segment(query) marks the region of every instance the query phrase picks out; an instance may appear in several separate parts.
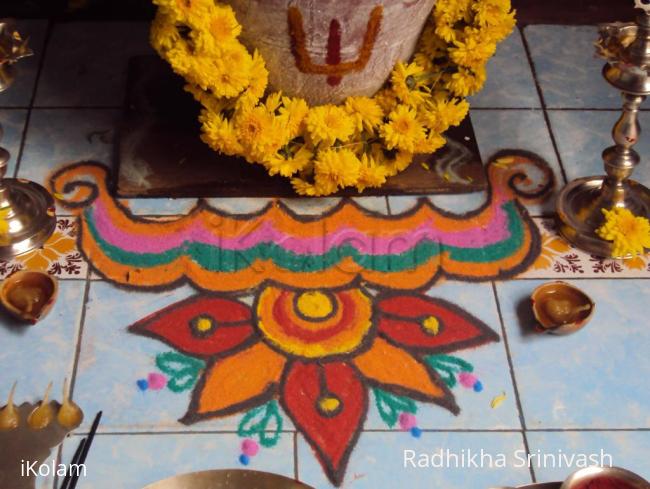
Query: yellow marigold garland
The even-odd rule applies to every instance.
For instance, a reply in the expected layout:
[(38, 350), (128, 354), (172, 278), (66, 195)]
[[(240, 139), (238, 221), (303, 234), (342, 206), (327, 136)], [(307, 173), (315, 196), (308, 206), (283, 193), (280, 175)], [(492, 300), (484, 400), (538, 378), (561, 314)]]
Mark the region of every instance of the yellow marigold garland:
[(225, 154), (243, 156), (249, 161), (263, 164), (270, 174), (288, 177), (299, 194), (315, 196), (331, 194), (344, 187), (355, 187), (359, 190), (382, 185), (387, 178), (406, 168), (416, 153), (431, 153), (445, 144), (443, 133), (451, 126), (460, 124), (470, 107), (465, 98), (481, 89), (485, 80), (485, 65), (496, 49), (496, 45), (510, 34), (516, 21), (509, 0), (438, 0), (420, 39), (416, 53), (410, 63), (397, 63), (385, 87), (373, 97), (349, 97), (343, 104), (309, 107), (304, 100), (267, 91), (268, 73), (263, 59), (257, 51), (251, 53), (237, 40), (242, 30), (230, 6), (210, 0), (153, 0), (159, 7), (151, 28), (151, 43), (157, 51), (187, 83), (185, 88), (202, 104), (202, 140), (212, 148)]

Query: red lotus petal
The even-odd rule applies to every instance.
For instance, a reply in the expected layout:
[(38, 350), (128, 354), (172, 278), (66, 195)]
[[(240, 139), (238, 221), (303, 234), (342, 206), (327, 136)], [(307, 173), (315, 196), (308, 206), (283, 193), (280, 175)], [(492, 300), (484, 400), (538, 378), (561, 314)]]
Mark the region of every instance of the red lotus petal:
[(171, 305), (131, 325), (128, 329), (134, 333), (155, 338), (188, 355), (206, 357), (228, 353), (254, 340), (254, 331), (251, 311), (248, 305), (234, 300), (213, 296), (195, 296)]
[[(327, 475), (335, 486), (340, 485), (351, 453), (358, 439), (368, 407), (368, 399), (366, 390), (354, 369), (345, 363), (328, 363), (323, 365), (295, 361), (286, 371), (281, 398), (283, 408), (315, 451)], [(330, 399), (327, 406), (325, 399)], [(331, 399), (337, 399), (338, 404)], [(331, 410), (326, 412), (325, 407)]]
[[(484, 323), (456, 305), (442, 299), (419, 295), (399, 294), (377, 300), (378, 318), (378, 328), (381, 335), (388, 340), (412, 351), (426, 353), (444, 353), (481, 345), (490, 342), (499, 342), (499, 336)], [(432, 317), (436, 318), (439, 327), (437, 332), (427, 331), (423, 324), (426, 319)]]

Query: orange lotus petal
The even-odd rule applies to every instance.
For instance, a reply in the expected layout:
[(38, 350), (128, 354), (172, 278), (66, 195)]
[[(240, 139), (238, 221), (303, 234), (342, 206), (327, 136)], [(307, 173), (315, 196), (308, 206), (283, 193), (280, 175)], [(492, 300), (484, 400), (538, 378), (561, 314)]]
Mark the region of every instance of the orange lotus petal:
[(405, 351), (390, 344), (381, 338), (377, 338), (370, 350), (356, 357), (353, 362), (360, 371), (369, 381), (377, 383), (382, 387), (397, 394), (412, 397), (420, 400), (438, 403), (456, 414), (458, 410), (451, 394), (442, 382), (434, 379), (426, 367)]
[(187, 423), (196, 421), (201, 418), (228, 415), (258, 404), (266, 398), (270, 398), (281, 376), (286, 362), (285, 358), (262, 343), (258, 343), (249, 348), (224, 359), (217, 361), (206, 373), (203, 380), (198, 384), (188, 413), (182, 421)]

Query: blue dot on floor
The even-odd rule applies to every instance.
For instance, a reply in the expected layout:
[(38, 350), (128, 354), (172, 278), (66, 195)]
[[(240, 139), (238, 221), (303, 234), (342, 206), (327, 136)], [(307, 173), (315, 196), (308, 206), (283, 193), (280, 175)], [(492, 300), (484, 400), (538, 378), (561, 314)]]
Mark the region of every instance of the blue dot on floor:
[(476, 381), (476, 382), (473, 387), (473, 390), (478, 393), (479, 392), (483, 391), (483, 385), (480, 381)]
[(420, 438), (422, 434), (422, 430), (418, 427), (413, 427), (410, 431), (412, 436), (416, 438)]
[(146, 379), (138, 379), (136, 383), (138, 388), (142, 391), (146, 391), (148, 388), (148, 383)]
[(247, 466), (250, 462), (250, 457), (244, 454), (241, 454), (239, 458), (239, 460), (242, 465)]

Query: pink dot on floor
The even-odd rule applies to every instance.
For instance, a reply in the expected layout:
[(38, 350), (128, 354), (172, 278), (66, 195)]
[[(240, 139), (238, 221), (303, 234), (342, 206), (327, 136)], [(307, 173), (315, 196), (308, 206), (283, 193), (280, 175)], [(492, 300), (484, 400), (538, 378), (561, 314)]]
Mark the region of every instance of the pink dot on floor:
[(410, 413), (404, 412), (399, 415), (399, 422), (401, 429), (405, 431), (409, 431), (413, 428), (417, 426), (417, 420), (416, 416)]
[(258, 453), (260, 448), (258, 443), (251, 439), (244, 439), (241, 444), (241, 450), (243, 454), (249, 456), (249, 457), (254, 456)]
[(149, 388), (153, 390), (160, 390), (164, 388), (167, 384), (167, 378), (162, 374), (153, 372), (149, 374), (147, 379)]
[(466, 372), (461, 372), (458, 376), (459, 381), (464, 387), (469, 388), (473, 388), (473, 387), (477, 381), (478, 380), (476, 376), (470, 373)]

